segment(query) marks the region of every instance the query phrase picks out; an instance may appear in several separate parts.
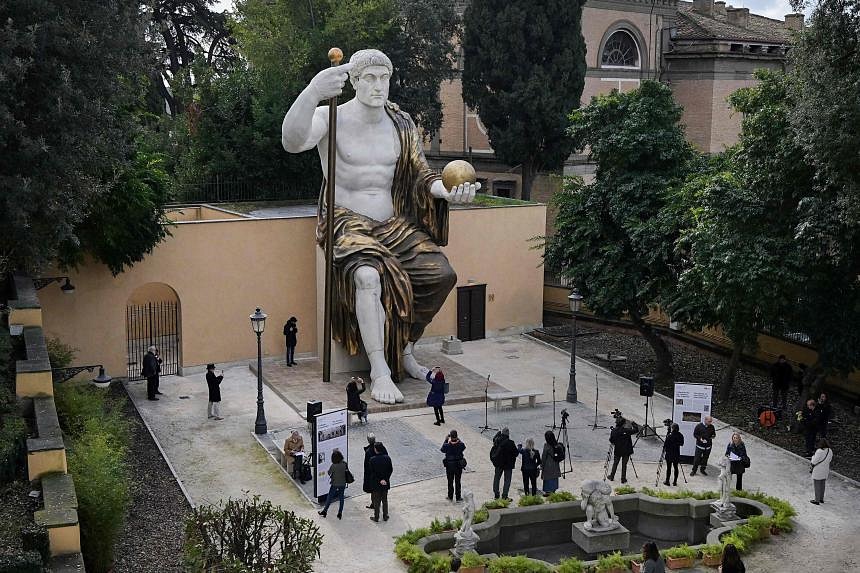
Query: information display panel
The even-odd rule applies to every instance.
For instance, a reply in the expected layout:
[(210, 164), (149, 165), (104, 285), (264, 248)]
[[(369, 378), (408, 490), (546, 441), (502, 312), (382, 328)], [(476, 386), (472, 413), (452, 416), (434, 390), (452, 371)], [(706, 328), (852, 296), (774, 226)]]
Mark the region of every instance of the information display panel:
[(693, 433), (697, 424), (703, 421), (705, 417), (711, 414), (712, 385), (706, 384), (698, 384), (676, 383), (674, 387), (673, 414), (673, 422), (678, 424), (681, 432), (684, 437), (684, 444), (681, 449), (681, 455), (692, 457), (695, 453), (695, 440)]
[(313, 450), (315, 458), (314, 462), (314, 497), (326, 496), (330, 488), (330, 483), (328, 471), (331, 465), (331, 455), (337, 448), (343, 455), (345, 460), (348, 461), (348, 438), (347, 409), (339, 409), (316, 415), (313, 419)]

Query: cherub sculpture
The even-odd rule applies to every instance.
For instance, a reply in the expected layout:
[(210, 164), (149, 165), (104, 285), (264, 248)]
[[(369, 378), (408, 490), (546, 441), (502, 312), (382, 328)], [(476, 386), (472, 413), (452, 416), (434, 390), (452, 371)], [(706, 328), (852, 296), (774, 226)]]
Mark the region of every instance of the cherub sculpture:
[(620, 523), (615, 515), (611, 497), (612, 487), (605, 482), (597, 480), (585, 480), (581, 487), (582, 500), (581, 507), (586, 513), (586, 521), (584, 528), (590, 531), (608, 531), (620, 527)]

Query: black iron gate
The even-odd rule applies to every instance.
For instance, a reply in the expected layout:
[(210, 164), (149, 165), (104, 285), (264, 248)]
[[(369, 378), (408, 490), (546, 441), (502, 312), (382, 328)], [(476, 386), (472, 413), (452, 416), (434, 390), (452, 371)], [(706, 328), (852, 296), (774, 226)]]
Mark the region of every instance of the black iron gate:
[(177, 302), (153, 302), (140, 305), (127, 305), (126, 327), (128, 360), (127, 375), (129, 380), (141, 379), (141, 371), (143, 364), (143, 358), (149, 346), (157, 346), (162, 361), (161, 375), (178, 375), (180, 361), (179, 310)]

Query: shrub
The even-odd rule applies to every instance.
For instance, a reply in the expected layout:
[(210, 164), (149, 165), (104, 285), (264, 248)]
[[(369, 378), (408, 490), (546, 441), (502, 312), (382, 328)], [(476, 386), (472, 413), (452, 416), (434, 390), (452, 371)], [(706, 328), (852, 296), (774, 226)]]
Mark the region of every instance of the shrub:
[(627, 560), (621, 554), (619, 551), (613, 553), (602, 555), (598, 558), (596, 569), (597, 573), (605, 573), (615, 568), (621, 568), (626, 570), (628, 566)]
[(45, 340), (50, 364), (53, 369), (68, 367), (73, 362), (78, 351), (78, 349), (65, 344), (58, 338), (49, 337)]
[(723, 547), (730, 544), (735, 546), (736, 549), (741, 553), (745, 553), (748, 549), (748, 545), (746, 541), (737, 535), (732, 531), (721, 537), (721, 542)]
[(550, 494), (546, 499), (547, 502), (552, 503), (556, 503), (574, 501), (578, 500), (577, 496), (570, 492), (559, 490)]
[(636, 492), (636, 488), (631, 486), (623, 485), (618, 487), (614, 490), (616, 495), (620, 495), (631, 494)]
[(489, 561), (475, 552), (467, 552), (462, 556), (461, 561), (461, 565), (464, 567), (476, 567), (488, 564), (486, 563)]
[(12, 555), (0, 555), (0, 573), (43, 573), (43, 565), (42, 558), (38, 551), (32, 550)]
[(489, 510), (483, 507), (479, 508), (481, 509), (476, 510), (473, 520), (473, 524), (476, 524), (484, 522), (489, 518)]
[(748, 518), (747, 525), (753, 528), (758, 530), (765, 529), (769, 529), (773, 521), (772, 518), (766, 517), (762, 515), (756, 515)]
[(551, 569), (543, 564), (520, 555), (521, 556), (502, 556), (489, 562), (489, 573), (551, 573)]
[(405, 542), (411, 544), (415, 544), (418, 540), (431, 534), (430, 528), (420, 528), (415, 530), (409, 530), (405, 533), (395, 539), (396, 543)]
[(73, 475), (78, 500), (82, 550), (87, 570), (93, 573), (107, 572), (112, 566), (114, 546), (121, 527), (129, 500), (129, 486), (125, 460), (126, 450), (102, 429), (90, 424), (79, 437), (73, 440), (68, 457), (69, 472)]
[[(256, 571), (265, 571), (275, 573), (312, 573), (314, 560), (319, 557), (322, 537), (318, 527), (312, 520), (299, 517), (256, 495), (250, 498), (230, 499), (221, 507), (205, 506), (195, 508), (186, 523), (186, 563), (193, 571), (226, 570), (241, 573)], [(401, 549), (405, 543), (401, 541), (399, 545)]]
[(484, 503), (482, 507), (488, 509), (488, 510), (508, 508), (511, 502), (512, 501), (508, 499), (495, 499)]
[(435, 534), (458, 529), (462, 523), (462, 519), (453, 520), (450, 516), (446, 516), (444, 520), (440, 520), (436, 518), (432, 519), (429, 529), (431, 534)]
[(669, 548), (661, 552), (662, 555), (667, 558), (686, 558), (695, 559), (697, 556), (697, 551), (691, 548), (686, 543), (681, 545)]
[(544, 504), (544, 500), (542, 496), (534, 495), (525, 495), (519, 498), (518, 504), (520, 507), (524, 507), (540, 505)]
[(703, 557), (713, 557), (721, 555), (723, 551), (723, 546), (719, 544), (708, 544), (700, 547), (700, 550)]
[(18, 470), (23, 467), (27, 426), (23, 419), (15, 412), (4, 413), (0, 410), (0, 485), (13, 481), (18, 474)]
[(585, 569), (581, 560), (575, 557), (571, 557), (566, 559), (562, 559), (556, 569), (556, 573), (584, 573)]
[(117, 400), (108, 398), (103, 390), (97, 388), (87, 382), (69, 382), (55, 385), (55, 399), (59, 421), (64, 432), (73, 437), (82, 434), (89, 427), (96, 427), (102, 429), (110, 436), (111, 440), (119, 444), (127, 444), (130, 436), (129, 425), (121, 410), (121, 403)]
[(776, 514), (772, 520), (772, 525), (781, 531), (785, 532), (789, 532), (793, 531), (793, 523), (792, 519), (788, 516), (783, 514)]

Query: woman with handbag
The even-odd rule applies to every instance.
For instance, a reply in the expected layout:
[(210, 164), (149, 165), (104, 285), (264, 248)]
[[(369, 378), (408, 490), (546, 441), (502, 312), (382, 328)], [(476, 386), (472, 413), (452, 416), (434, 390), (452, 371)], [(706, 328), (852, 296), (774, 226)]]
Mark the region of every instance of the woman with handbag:
[(823, 503), (826, 483), (826, 480), (829, 475), (830, 467), (833, 457), (829, 442), (826, 438), (820, 438), (817, 443), (817, 449), (811, 460), (810, 467), (810, 472), (812, 476), (815, 498), (809, 502), (816, 505)]
[(433, 424), (438, 426), (445, 423), (444, 414), (442, 407), (445, 401), (445, 379), (443, 374), (441, 368), (437, 366), (427, 372), (426, 377), (427, 382), (432, 384), (426, 400), (427, 405), (433, 407), (436, 420)]
[(725, 455), (730, 458), (730, 473), (736, 475), (736, 490), (742, 490), (742, 485), (743, 475), (746, 468), (750, 467), (750, 462), (745, 445), (739, 433), (733, 433), (730, 444), (727, 446)]
[(446, 438), (441, 448), (441, 452), (445, 454), (443, 461), (443, 465), (446, 470), (447, 484), (447, 497), (449, 501), (453, 501), (456, 490), (456, 502), (462, 501), (461, 492), (461, 478), (463, 470), (466, 466), (466, 460), (463, 453), (466, 448), (465, 444), (458, 439), (458, 435), (456, 430), (452, 430)]
[(327, 496), (325, 505), (322, 510), (318, 512), (324, 519), (327, 515), (327, 511), (331, 503), (337, 498), (339, 502), (339, 507), (337, 515), (337, 519), (342, 519), (342, 515), (345, 498), (344, 494), (347, 484), (354, 481), (342, 454), (339, 450), (334, 450), (331, 455), (331, 459), (332, 463), (327, 472), (330, 479), (330, 489)]
[(525, 449), (522, 444), (518, 444), (517, 449), (522, 457), (521, 468), (524, 486), (524, 494), (533, 496), (537, 495), (537, 478), (539, 477), (541, 462), (541, 452), (536, 451), (533, 438), (528, 438), (525, 443)]

